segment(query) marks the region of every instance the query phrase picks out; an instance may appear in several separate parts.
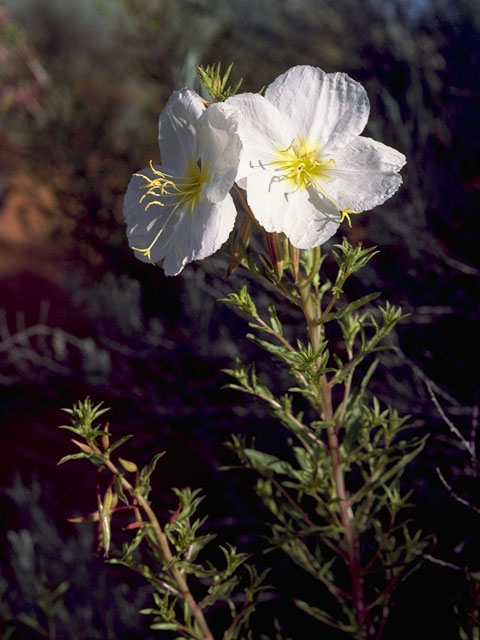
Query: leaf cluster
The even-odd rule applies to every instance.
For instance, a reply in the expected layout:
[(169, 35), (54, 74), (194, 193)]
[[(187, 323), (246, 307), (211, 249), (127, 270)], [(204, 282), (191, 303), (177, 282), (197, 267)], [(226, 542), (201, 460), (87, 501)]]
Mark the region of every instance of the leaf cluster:
[[(111, 479), (102, 496), (99, 488), (97, 498), (97, 511), (84, 518), (77, 518), (73, 521), (91, 520), (99, 522), (99, 545), (110, 563), (126, 566), (144, 578), (154, 589), (154, 606), (141, 611), (153, 617), (151, 629), (176, 632), (176, 638), (203, 638), (207, 627), (203, 626), (204, 612), (219, 604), (227, 608), (231, 620), (223, 634), (223, 640), (236, 640), (247, 623), (261, 594), (268, 587), (264, 584), (267, 572), (258, 573), (255, 567), (248, 563), (248, 556), (229, 544), (219, 546), (216, 551), (224, 561), (215, 564), (207, 557), (199, 558), (206, 546), (214, 540), (215, 535), (201, 531), (208, 517), (198, 517), (197, 512), (203, 498), (199, 489), (172, 489), (179, 504), (162, 525), (149, 502), (152, 475), (163, 453), (156, 454), (148, 464), (139, 469), (135, 463), (125, 458), (113, 459), (112, 454), (132, 436), (125, 436), (112, 442), (108, 424), (101, 425), (96, 422), (108, 409), (95, 405), (88, 398), (66, 410), (72, 418), (71, 425), (61, 426), (77, 435), (72, 441), (82, 451), (63, 457), (59, 463), (81, 458), (87, 459), (102, 472), (109, 472)], [(115, 514), (121, 510), (132, 514), (132, 521), (121, 528), (128, 538), (118, 550), (112, 543), (112, 538), (120, 537), (120, 527), (113, 525)], [(196, 601), (188, 586), (190, 582), (196, 583), (195, 591), (204, 594)]]
[[(250, 317), (249, 326), (256, 332), (247, 336), (289, 371), (296, 384), (280, 395), (261, 381), (254, 365), (237, 364), (236, 368), (225, 371), (235, 380), (229, 387), (254, 395), (263, 401), (293, 439), (287, 455), (281, 457), (262, 451), (235, 435), (230, 444), (242, 465), (257, 473), (256, 492), (272, 516), (269, 542), (287, 553), (293, 561), (321, 583), (341, 614), (336, 617), (312, 604), (299, 603), (300, 608), (325, 623), (359, 638), (370, 628), (379, 628), (395, 587), (417, 562), (428, 541), (399, 516), (407, 508), (410, 494), (403, 490), (401, 478), (405, 468), (422, 450), (426, 439), (417, 436), (407, 417), (400, 416), (392, 407), (384, 406), (367, 391), (380, 360), (374, 359), (366, 369), (360, 366), (367, 358), (393, 345), (384, 343), (397, 323), (405, 317), (400, 309), (388, 303), (371, 306), (380, 294), (376, 292), (344, 303), (344, 285), (349, 276), (364, 266), (376, 253), (375, 248), (352, 247), (345, 239), (332, 253), (338, 270), (333, 283), (327, 280), (321, 285), (320, 271), (324, 261), (307, 251), (299, 263), (303, 272), (290, 292), (304, 313), (309, 341), (289, 341), (274, 304), (268, 306), (268, 317), (261, 317), (245, 285), (237, 294), (230, 294), (227, 301)], [(352, 567), (352, 543), (357, 549), (359, 567), (355, 570), (362, 573), (368, 616), (360, 625), (351, 584), (345, 578), (345, 567)], [(333, 325), (343, 339), (343, 349), (332, 349), (329, 334)]]
[(208, 65), (204, 68), (203, 66), (198, 66), (195, 72), (196, 76), (201, 82), (214, 102), (221, 102), (236, 94), (242, 84), (243, 79), (240, 79), (235, 85), (231, 86), (227, 84), (233, 65), (232, 62), (222, 74), (221, 72), (221, 63), (219, 62), (212, 65)]

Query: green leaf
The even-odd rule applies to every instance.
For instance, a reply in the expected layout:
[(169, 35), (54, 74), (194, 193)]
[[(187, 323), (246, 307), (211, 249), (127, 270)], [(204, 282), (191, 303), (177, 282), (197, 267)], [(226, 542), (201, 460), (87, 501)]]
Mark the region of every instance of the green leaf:
[(180, 629), (179, 625), (175, 623), (155, 623), (151, 625), (150, 624), (150, 629), (155, 630), (169, 630), (176, 631)]
[(56, 599), (61, 597), (70, 587), (70, 583), (67, 581), (63, 581), (52, 591), (50, 595), (52, 599)]
[(24, 624), (34, 630), (42, 636), (48, 638), (48, 634), (41, 626), (35, 618), (22, 612), (18, 613), (18, 619)]
[(370, 365), (367, 371), (363, 377), (359, 388), (356, 393), (352, 393), (349, 399), (345, 421), (345, 433), (344, 444), (346, 452), (349, 453), (353, 450), (356, 444), (358, 435), (361, 429), (362, 424), (361, 420), (363, 411), (362, 402), (364, 396), (368, 385), (380, 361), (376, 358)]
[(253, 334), (250, 333), (246, 335), (247, 338), (271, 354), (279, 358), (284, 361), (290, 362), (292, 359), (291, 353), (285, 346), (281, 345), (277, 345), (259, 338)]
[(236, 571), (236, 569), (244, 563), (249, 557), (249, 555), (245, 553), (239, 553), (233, 545), (228, 544), (225, 546), (220, 545), (220, 549), (221, 549), (226, 559), (227, 567), (224, 573), (228, 576)]
[(275, 473), (297, 478), (297, 475), (295, 471), (289, 463), (274, 456), (257, 450), (248, 448), (244, 450), (244, 452), (252, 466), (268, 474)]
[[(131, 557), (133, 553), (139, 546), (142, 542), (144, 537), (147, 535), (149, 527), (148, 525), (144, 525), (139, 528), (136, 533), (134, 537), (130, 542), (123, 545), (122, 551), (122, 555), (121, 560), (125, 562)], [(115, 563), (115, 559), (110, 559), (110, 563)]]
[(148, 465), (142, 469), (142, 472), (141, 472), (144, 476), (149, 478), (155, 469), (158, 462), (165, 454), (165, 452), (156, 453)]
[(255, 305), (248, 292), (247, 284), (244, 284), (238, 293), (233, 292), (229, 294), (226, 298), (219, 299), (219, 301), (234, 305), (241, 310), (254, 318), (259, 318), (258, 313)]
[(89, 459), (91, 456), (86, 453), (82, 452), (80, 453), (71, 454), (66, 456), (65, 456), (58, 461), (57, 465), (60, 465), (70, 460), (73, 460), (85, 458)]
[(350, 414), (346, 427), (346, 431), (344, 440), (343, 444), (347, 453), (350, 453), (354, 448), (356, 444), (358, 435), (361, 430), (362, 426), (361, 418), (361, 414), (360, 409), (356, 408), (358, 410), (353, 410)]
[(129, 505), (130, 504), (128, 499), (124, 491), (122, 483), (122, 479), (121, 476), (117, 475), (115, 477), (115, 490), (121, 502), (122, 502), (127, 505)]
[[(61, 429), (68, 430), (76, 434), (80, 433), (78, 427), (75, 427), (67, 425), (62, 425), (58, 427)], [(66, 411), (65, 409), (62, 410)]]
[(268, 308), (271, 326), (274, 331), (278, 334), (283, 335), (283, 329), (280, 320), (279, 320), (275, 306), (273, 304), (269, 304)]
[(337, 312), (328, 314), (324, 317), (322, 317), (322, 322), (328, 322), (332, 320), (337, 320), (342, 319), (345, 315), (349, 314), (358, 309), (366, 305), (370, 302), (378, 298), (381, 294), (381, 292), (375, 292), (364, 296), (352, 302), (342, 309)]
[(134, 436), (130, 434), (122, 437), (116, 441), (112, 444), (110, 446), (105, 452), (105, 455), (107, 458), (110, 457), (111, 453), (126, 442)]
[(309, 605), (308, 603), (299, 600), (295, 600), (296, 606), (303, 611), (311, 616), (333, 628), (343, 631), (350, 634), (354, 634), (356, 631), (355, 625), (344, 623), (335, 617), (335, 618), (323, 610)]
[(234, 86), (227, 86), (227, 82), (233, 66), (232, 62), (221, 76), (221, 63), (219, 62), (205, 68), (199, 65), (194, 73), (198, 77), (213, 100), (219, 102), (223, 101), (237, 93), (244, 79), (240, 79)]
[(408, 453), (404, 453), (398, 462), (388, 469), (382, 476), (379, 481), (380, 484), (385, 484), (393, 477), (399, 475), (406, 466), (421, 452), (425, 445), (428, 435), (428, 434), (421, 439), (415, 448)]

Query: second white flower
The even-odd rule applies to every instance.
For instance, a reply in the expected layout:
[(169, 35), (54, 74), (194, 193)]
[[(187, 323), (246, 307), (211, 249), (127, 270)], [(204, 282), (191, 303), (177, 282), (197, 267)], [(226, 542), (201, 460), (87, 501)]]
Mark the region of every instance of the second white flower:
[(226, 100), (225, 108), (237, 118), (238, 131), (243, 147), (237, 181), (247, 189), (248, 202), (256, 218), (268, 232), (283, 232), (295, 247), (306, 249), (320, 245), (333, 235), (343, 219), (382, 203), (394, 194), (402, 182), (399, 172), (406, 160), (403, 154), (381, 143), (360, 135), (368, 121), (369, 103), (365, 88), (344, 73), (327, 74), (312, 66), (296, 66), (277, 78), (267, 89), (264, 97), (258, 94), (244, 93)]

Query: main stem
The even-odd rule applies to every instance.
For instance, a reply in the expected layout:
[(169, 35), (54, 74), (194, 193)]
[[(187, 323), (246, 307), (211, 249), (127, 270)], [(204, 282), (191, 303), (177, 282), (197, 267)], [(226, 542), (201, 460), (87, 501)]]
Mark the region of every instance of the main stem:
[[(344, 529), (352, 587), (352, 596), (356, 621), (360, 630), (364, 625), (367, 613), (362, 582), (362, 573), (358, 537), (355, 530), (352, 514), (346, 492), (344, 473), (342, 467), (339, 448), (338, 427), (333, 424), (327, 428), (328, 446), (333, 470), (336, 495), (338, 499), (340, 520)], [(318, 351), (321, 344), (321, 327), (316, 316), (311, 290), (311, 284), (307, 279), (298, 284), (302, 303), (302, 308), (307, 324), (310, 342), (314, 351)], [(319, 392), (324, 420), (333, 423), (334, 419), (334, 413), (332, 399), (332, 389), (326, 375), (324, 374), (320, 378)]]

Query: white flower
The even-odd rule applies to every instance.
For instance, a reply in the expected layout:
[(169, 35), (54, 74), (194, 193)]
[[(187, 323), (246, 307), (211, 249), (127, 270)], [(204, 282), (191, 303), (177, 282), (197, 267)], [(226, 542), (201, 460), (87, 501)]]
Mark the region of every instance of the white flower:
[(268, 232), (284, 232), (294, 246), (304, 249), (318, 246), (333, 235), (344, 217), (350, 222), (349, 215), (373, 208), (394, 194), (402, 182), (398, 172), (405, 163), (405, 157), (395, 150), (360, 134), (366, 125), (369, 113), (369, 100), (362, 86), (344, 73), (325, 74), (322, 70), (309, 66), (296, 66), (277, 78), (265, 91), (265, 96), (246, 93), (228, 99), (223, 108), (235, 115), (243, 148), (237, 180), (247, 191), (248, 202), (256, 218)]
[(163, 267), (166, 275), (177, 275), (187, 263), (214, 254), (227, 239), (235, 221), (236, 209), (229, 192), (235, 179), (239, 163), (240, 143), (232, 128), (232, 123), (216, 104), (206, 109), (199, 95), (187, 88), (172, 94), (159, 118), (159, 144), (163, 166), (151, 166), (133, 175), (127, 190), (123, 207), (129, 243), (141, 261), (156, 263), (163, 259)]

